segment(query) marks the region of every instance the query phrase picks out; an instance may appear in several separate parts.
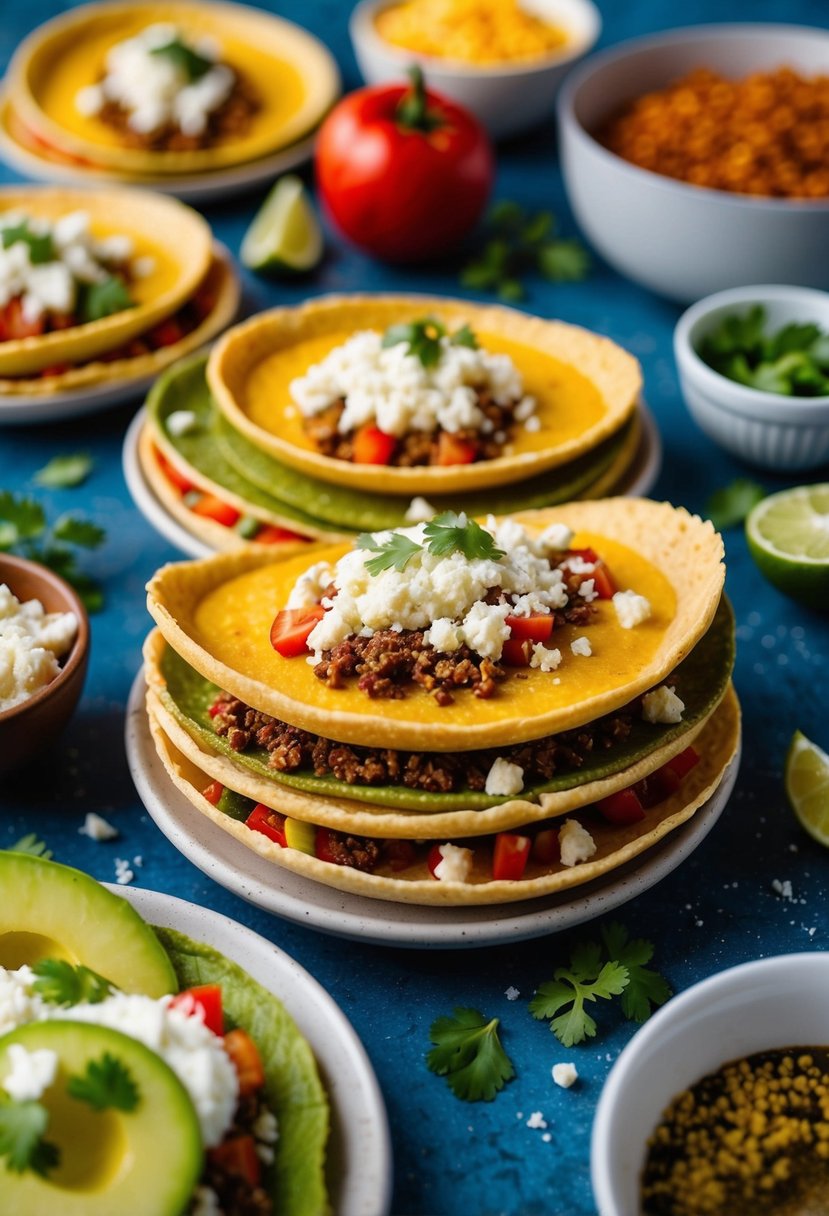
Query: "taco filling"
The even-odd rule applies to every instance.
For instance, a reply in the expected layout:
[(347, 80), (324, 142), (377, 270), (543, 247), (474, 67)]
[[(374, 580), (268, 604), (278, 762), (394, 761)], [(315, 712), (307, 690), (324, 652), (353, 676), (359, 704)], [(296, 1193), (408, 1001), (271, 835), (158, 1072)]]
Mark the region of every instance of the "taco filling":
[(92, 235), (89, 214), (83, 211), (69, 212), (54, 222), (15, 210), (0, 216), (0, 342), (30, 338), (96, 321), (136, 306), (131, 285), (155, 270), (153, 258), (135, 257), (132, 237), (115, 233), (99, 240)]
[(217, 40), (205, 35), (190, 39), (175, 25), (159, 22), (112, 46), (106, 56), (104, 70), (99, 80), (77, 92), (74, 105), (84, 117), (95, 117), (115, 131), (125, 147), (151, 151), (190, 151), (208, 149), (224, 141), (245, 135), (261, 104), (254, 85), (237, 68), (223, 61)]
[(458, 465), (494, 459), (508, 454), (510, 441), (519, 426), (530, 432), (541, 429), (535, 399), (524, 391), (523, 378), (510, 356), (484, 351), (467, 323), (450, 333), (438, 318), (428, 317), (388, 327), (383, 334), (373, 331), (358, 332), (289, 384), (291, 397), (301, 413), (304, 432), (323, 456), (351, 462), (401, 467)]

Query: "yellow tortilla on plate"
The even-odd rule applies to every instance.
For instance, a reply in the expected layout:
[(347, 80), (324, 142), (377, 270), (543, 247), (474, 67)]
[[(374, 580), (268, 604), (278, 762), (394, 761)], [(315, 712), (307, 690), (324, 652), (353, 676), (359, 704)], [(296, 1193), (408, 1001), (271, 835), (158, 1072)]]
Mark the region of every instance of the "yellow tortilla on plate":
[(115, 381), (142, 380), (158, 374), (168, 366), (204, 345), (225, 329), (238, 312), (240, 293), (239, 282), (229, 252), (216, 245), (210, 266), (197, 292), (205, 288), (214, 295), (215, 303), (208, 314), (178, 342), (141, 355), (105, 361), (99, 358), (79, 364), (62, 373), (46, 377), (0, 379), (0, 395), (6, 397), (21, 396), (50, 396)]
[[(339, 74), (333, 57), (321, 42), (299, 26), (278, 17), (246, 6), (223, 3), (201, 4), (185, 0), (157, 3), (116, 3), (94, 3), (73, 9), (39, 27), (20, 45), (8, 69), (9, 95), (22, 121), (40, 138), (59, 150), (95, 165), (135, 174), (180, 174), (197, 173), (252, 161), (291, 144), (316, 127), (339, 93)], [(244, 133), (201, 151), (153, 151), (124, 146), (117, 131), (95, 116), (85, 117), (75, 106), (76, 93), (101, 79), (107, 50), (150, 25), (169, 22), (179, 27), (187, 39), (206, 35), (218, 41), (224, 60), (243, 74), (256, 93), (261, 105)]]
[(122, 189), (88, 190), (53, 187), (14, 186), (0, 190), (0, 213), (17, 212), (54, 221), (71, 212), (82, 211), (89, 213), (93, 235), (98, 239), (119, 234), (130, 237), (134, 245), (134, 258), (152, 258), (153, 270), (129, 285), (135, 305), (104, 318), (37, 336), (0, 342), (0, 377), (27, 376), (53, 364), (86, 362), (125, 343), (175, 311), (195, 291), (208, 270), (212, 256), (212, 235), (208, 224), (196, 211), (173, 199), (144, 191)]
[[(262, 313), (229, 331), (215, 349), (208, 364), (208, 382), (215, 399), (232, 426), (270, 455), (319, 479), (364, 490), (412, 496), (465, 491), (518, 481), (560, 465), (588, 451), (617, 431), (635, 410), (642, 381), (638, 362), (613, 342), (575, 326), (529, 316), (513, 309), (424, 296), (328, 296), (293, 308), (281, 308)], [(389, 326), (425, 317), (434, 315), (453, 331), (468, 323), (484, 350), (510, 355), (522, 375), (525, 391), (535, 397), (542, 428), (530, 433), (519, 423), (510, 442), (511, 454), (463, 465), (404, 468), (351, 462), (323, 456), (304, 432), (300, 411), (290, 396), (289, 383), (358, 331), (385, 331)]]
[(398, 700), (372, 700), (352, 683), (336, 690), (319, 681), (304, 656), (286, 660), (270, 647), (270, 626), (300, 574), (322, 559), (337, 560), (348, 547), (309, 546), (298, 556), (283, 557), (260, 552), (229, 554), (163, 567), (148, 584), (148, 608), (171, 647), (195, 670), (248, 704), (279, 719), (331, 739), (354, 744), (431, 751), (469, 750), (535, 739), (594, 720), (624, 704), (668, 675), (706, 632), (719, 602), (724, 580), (722, 540), (710, 524), (680, 508), (643, 499), (618, 498), (575, 503), (514, 516), (527, 529), (539, 532), (552, 523), (563, 523), (575, 531), (574, 548), (592, 547), (607, 563), (620, 590), (631, 589), (650, 600), (652, 617), (633, 629), (622, 629), (611, 601), (596, 601), (597, 614), (588, 627), (593, 653), (589, 659), (571, 655), (568, 642), (583, 630), (568, 626), (556, 631), (555, 643), (565, 657), (555, 674), (526, 668), (524, 680), (509, 677), (489, 700), (460, 692), (452, 705), (442, 706), (420, 686)]
[[(452, 906), (508, 903), (550, 895), (587, 883), (608, 873), (641, 855), (690, 818), (717, 790), (729, 765), (735, 761), (740, 741), (740, 709), (732, 689), (697, 738), (696, 746), (701, 758), (698, 764), (686, 775), (676, 793), (646, 812), (646, 818), (636, 825), (616, 826), (580, 811), (572, 813), (590, 832), (598, 849), (591, 859), (568, 868), (554, 862), (545, 872), (516, 881), (491, 880), (491, 852), (488, 844), (479, 843), (469, 882), (435, 881), (428, 873), (425, 860), (395, 875), (362, 872), (342, 865), (328, 863), (294, 849), (283, 848), (217, 809), (200, 793), (210, 782), (209, 774), (173, 744), (152, 712), (148, 719), (158, 754), (174, 784), (208, 819), (266, 859), (303, 876), (353, 894), (404, 903)], [(443, 843), (439, 835), (430, 839)]]

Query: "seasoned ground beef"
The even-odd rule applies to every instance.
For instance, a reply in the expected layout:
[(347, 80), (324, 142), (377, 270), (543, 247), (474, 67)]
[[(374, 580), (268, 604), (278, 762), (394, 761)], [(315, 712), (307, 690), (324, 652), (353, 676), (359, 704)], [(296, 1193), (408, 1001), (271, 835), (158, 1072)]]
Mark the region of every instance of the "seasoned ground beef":
[[(255, 1186), (245, 1178), (228, 1170), (208, 1152), (201, 1184), (212, 1189), (216, 1194), (222, 1216), (274, 1216), (274, 1209), (270, 1196), (262, 1186)], [(254, 1136), (254, 1128), (260, 1115), (268, 1108), (259, 1091), (241, 1097), (231, 1126), (226, 1135), (226, 1141), (241, 1136)]]
[(177, 125), (170, 124), (151, 132), (138, 132), (129, 126), (129, 113), (116, 102), (107, 101), (96, 117), (118, 132), (124, 146), (147, 151), (167, 151), (184, 152), (208, 149), (229, 139), (241, 137), (247, 133), (252, 119), (261, 107), (259, 97), (252, 83), (236, 70), (236, 79), (233, 89), (224, 103), (209, 115), (205, 129), (200, 135), (185, 135)]
[(269, 766), (277, 772), (311, 772), (318, 776), (332, 776), (350, 785), (399, 785), (430, 792), (446, 793), (466, 789), (483, 792), (490, 767), (499, 756), (523, 767), (525, 786), (551, 779), (557, 772), (578, 770), (592, 752), (608, 750), (628, 739), (639, 701), (583, 727), (504, 749), (491, 749), (458, 753), (426, 753), (359, 747), (332, 741), (277, 720), (250, 707), (227, 693), (221, 692), (210, 710), (214, 729), (238, 753), (257, 746), (269, 752)]
[[(503, 406), (495, 403), (488, 391), (480, 391), (476, 403), (486, 419), (484, 427), (451, 432), (452, 440), (471, 445), (475, 450), (474, 461), (499, 458), (511, 437), (514, 422), (512, 405)], [(337, 428), (346, 403), (342, 399), (315, 415), (303, 418), (305, 432), (323, 455), (346, 461), (354, 461), (354, 430), (342, 434)], [(438, 465), (446, 462), (441, 459), (440, 444), (441, 427), (434, 431), (413, 431), (399, 438), (387, 463), (396, 467), (408, 467)]]

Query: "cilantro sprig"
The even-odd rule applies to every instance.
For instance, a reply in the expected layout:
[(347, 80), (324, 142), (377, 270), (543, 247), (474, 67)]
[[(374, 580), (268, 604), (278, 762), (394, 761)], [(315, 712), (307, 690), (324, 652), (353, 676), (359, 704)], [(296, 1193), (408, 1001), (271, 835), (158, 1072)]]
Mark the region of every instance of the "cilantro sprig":
[(448, 336), (451, 344), (474, 349), (478, 347), (477, 337), (467, 323), (452, 334), (448, 334), (446, 326), (436, 318), (428, 316), (410, 322), (390, 326), (383, 335), (382, 347), (386, 348), (405, 343), (408, 347), (407, 353), (417, 358), (425, 369), (438, 365), (441, 355), (441, 339)]
[(709, 498), (705, 508), (706, 513), (716, 529), (720, 531), (743, 523), (754, 506), (766, 496), (766, 490), (757, 483), (745, 478), (737, 478), (726, 486), (715, 491)]
[(5, 490), (0, 490), (0, 552), (10, 552), (44, 564), (74, 586), (88, 611), (99, 611), (103, 604), (103, 593), (98, 583), (79, 568), (75, 549), (80, 548), (89, 550), (97, 548), (105, 538), (105, 531), (92, 521), (74, 513), (64, 513), (49, 526), (43, 506), (37, 500)]
[(444, 557), (460, 551), (468, 559), (498, 560), (506, 555), (498, 548), (492, 535), (473, 520), (467, 518), (465, 514), (446, 511), (436, 516), (424, 527), (424, 545), (399, 532), (392, 532), (382, 543), (371, 533), (361, 533), (355, 542), (356, 548), (371, 551), (377, 554), (365, 562), (367, 571), (374, 576), (392, 568), (401, 573), (415, 555), (425, 549), (434, 556)]
[(51, 860), (53, 856), (53, 852), (49, 849), (43, 841), (39, 839), (35, 833), (28, 833), (22, 837), (16, 842), (8, 847), (6, 851), (19, 853), (26, 855), (42, 858), (44, 860)]
[(110, 275), (99, 282), (84, 285), (79, 293), (78, 310), (84, 323), (93, 322), (134, 307), (135, 303), (124, 281), (118, 275)]
[(25, 243), (28, 247), (30, 264), (35, 265), (47, 263), (56, 259), (56, 253), (51, 233), (37, 233), (31, 229), (27, 220), (23, 219), (20, 223), (2, 228), (2, 245), (5, 250), (20, 242)]
[(63, 489), (74, 488), (82, 484), (89, 476), (93, 467), (92, 457), (87, 453), (79, 452), (54, 456), (47, 464), (35, 473), (34, 480), (37, 485), (49, 488)]
[(93, 970), (81, 964), (75, 965), (60, 959), (44, 959), (34, 964), (33, 969), (36, 978), (32, 985), (33, 991), (46, 1003), (61, 1006), (72, 1006), (78, 1004), (96, 1004), (105, 1000), (113, 990), (111, 982)]
[(704, 337), (699, 346), (699, 355), (713, 369), (728, 378), (752, 388), (780, 395), (806, 397), (829, 395), (829, 334), (813, 323), (791, 322), (770, 334), (766, 333), (767, 314), (763, 305), (757, 303), (745, 313), (726, 316), (718, 326)]
[(190, 84), (202, 78), (214, 65), (213, 61), (195, 51), (192, 47), (175, 36), (169, 42), (151, 49), (150, 54), (168, 59), (186, 78)]
[(578, 281), (586, 277), (590, 264), (589, 254), (578, 240), (557, 238), (553, 213), (544, 211), (530, 215), (517, 203), (503, 199), (489, 211), (485, 227), (487, 238), (481, 252), (466, 264), (461, 273), (462, 286), (485, 292), (494, 292), (507, 302), (523, 299), (526, 294), (524, 279), (529, 275), (538, 274), (552, 282)]
[(73, 1099), (86, 1103), (98, 1111), (113, 1109), (129, 1114), (137, 1108), (140, 1098), (139, 1088), (127, 1066), (111, 1053), (105, 1052), (99, 1060), (89, 1060), (83, 1074), (76, 1074), (69, 1077), (67, 1084), (67, 1092)]
[(430, 1039), (434, 1046), (426, 1056), (428, 1069), (440, 1076), (444, 1076), (454, 1095), (465, 1101), (491, 1101), (495, 1096), (514, 1075), (514, 1069), (500, 1042), (498, 1032), (499, 1018), (489, 1020), (477, 1010), (457, 1006), (452, 1017), (442, 1017), (433, 1022), (430, 1029)]
[(29, 1170), (44, 1177), (59, 1164), (60, 1154), (56, 1145), (45, 1139), (49, 1118), (47, 1108), (39, 1102), (31, 1100), (15, 1101), (0, 1092), (0, 1157), (10, 1172), (21, 1174)]
[(653, 957), (654, 945), (641, 939), (630, 940), (627, 930), (616, 921), (602, 928), (602, 942), (580, 942), (573, 948), (568, 966), (556, 969), (552, 980), (540, 985), (529, 1006), (531, 1014), (539, 1020), (550, 1020), (550, 1029), (566, 1048), (596, 1036), (597, 1024), (585, 1005), (622, 996), (621, 1011), (629, 1019), (639, 1022), (646, 1020), (654, 1007), (663, 1004), (672, 993), (661, 974), (645, 966)]

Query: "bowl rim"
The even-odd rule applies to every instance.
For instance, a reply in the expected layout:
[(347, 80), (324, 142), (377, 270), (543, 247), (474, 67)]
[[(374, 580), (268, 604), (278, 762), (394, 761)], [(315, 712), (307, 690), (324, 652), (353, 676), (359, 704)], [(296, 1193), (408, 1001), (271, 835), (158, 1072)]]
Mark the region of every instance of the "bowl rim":
[(429, 72), (437, 82), (449, 76), (461, 76), (470, 80), (506, 78), (516, 76), (529, 76), (569, 64), (587, 54), (595, 45), (602, 31), (602, 19), (600, 11), (593, 0), (567, 0), (573, 7), (582, 9), (589, 26), (585, 38), (560, 53), (550, 52), (526, 62), (519, 60), (504, 64), (472, 65), (465, 61), (439, 57), (405, 49), (388, 42), (377, 33), (374, 18), (378, 11), (399, 4), (403, 0), (359, 0), (349, 18), (348, 28), (352, 44), (361, 43), (399, 63), (403, 75), (406, 68), (416, 64), (428, 70), (426, 83), (429, 87)]
[(754, 39), (799, 34), (821, 37), (827, 42), (827, 57), (829, 61), (829, 30), (804, 24), (764, 22), (714, 22), (663, 31), (629, 39), (591, 55), (588, 61), (568, 74), (557, 99), (557, 115), (560, 126), (608, 164), (641, 180), (651, 188), (688, 197), (691, 191), (702, 201), (733, 208), (747, 206), (758, 210), (818, 214), (829, 212), (829, 199), (783, 198), (737, 193), (682, 181), (633, 164), (604, 146), (582, 125), (575, 112), (577, 95), (595, 73), (640, 51), (665, 48), (699, 39)]
[(90, 626), (87, 612), (76, 591), (60, 576), (39, 562), (7, 553), (0, 553), (0, 583), (6, 581), (5, 574), (7, 570), (24, 570), (33, 575), (44, 584), (59, 588), (71, 605), (66, 611), (73, 611), (78, 621), (76, 637), (58, 675), (46, 685), (22, 701), (0, 712), (0, 728), (14, 718), (20, 716), (25, 712), (35, 708), (61, 687), (68, 683), (86, 660), (90, 646)]
[[(696, 386), (707, 393), (711, 404), (733, 413), (774, 415), (773, 421), (788, 421), (789, 425), (811, 425), (820, 418), (807, 416), (825, 414), (829, 405), (829, 395), (792, 397), (742, 385), (710, 367), (700, 356), (691, 339), (692, 332), (704, 318), (719, 309), (775, 301), (801, 300), (807, 303), (813, 300), (829, 312), (829, 293), (816, 288), (779, 284), (759, 284), (726, 289), (706, 296), (692, 304), (681, 314), (674, 328), (674, 352), (679, 369), (692, 377)], [(806, 417), (783, 419), (778, 418), (778, 406), (787, 404)], [(729, 399), (722, 399), (725, 391)], [(829, 334), (829, 322), (825, 330)]]
[(611, 1143), (612, 1124), (619, 1105), (624, 1101), (625, 1089), (632, 1084), (646, 1062), (650, 1046), (660, 1035), (663, 1027), (688, 1013), (692, 1015), (696, 1007), (708, 1004), (712, 998), (732, 988), (741, 989), (747, 986), (745, 981), (758, 973), (791, 972), (796, 975), (801, 967), (807, 967), (813, 976), (815, 966), (829, 970), (829, 951), (800, 951), (747, 961), (710, 975), (674, 997), (639, 1028), (617, 1058), (605, 1081), (595, 1113), (590, 1144), (590, 1179), (596, 1205), (602, 1216), (624, 1216), (615, 1195), (608, 1163)]

